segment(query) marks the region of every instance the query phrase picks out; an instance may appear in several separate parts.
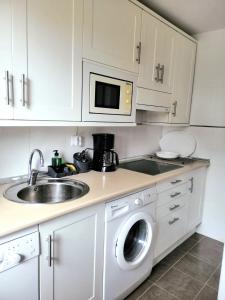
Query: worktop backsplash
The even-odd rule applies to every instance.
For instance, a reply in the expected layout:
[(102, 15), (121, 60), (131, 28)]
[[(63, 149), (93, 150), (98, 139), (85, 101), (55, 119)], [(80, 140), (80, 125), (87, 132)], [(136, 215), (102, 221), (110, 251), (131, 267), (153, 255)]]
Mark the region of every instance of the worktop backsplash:
[[(27, 173), (29, 155), (32, 150), (36, 148), (42, 150), (45, 160), (45, 165), (51, 164), (52, 150), (57, 149), (61, 152), (66, 161), (72, 161), (72, 154), (88, 147), (92, 148), (92, 133), (103, 132), (111, 133), (115, 134), (115, 148), (119, 155), (120, 159), (151, 153), (157, 151), (162, 132), (162, 127), (152, 126), (136, 126), (138, 127), (118, 128), (78, 128), (64, 127), (26, 128), (0, 128), (0, 171), (1, 169), (0, 178), (4, 178), (21, 175)], [(83, 147), (71, 146), (71, 136), (76, 135), (82, 136), (83, 140)]]

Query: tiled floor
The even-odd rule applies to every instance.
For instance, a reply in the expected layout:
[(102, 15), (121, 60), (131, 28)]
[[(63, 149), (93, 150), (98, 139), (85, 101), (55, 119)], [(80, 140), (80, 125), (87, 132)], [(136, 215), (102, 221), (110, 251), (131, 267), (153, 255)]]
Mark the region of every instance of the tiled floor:
[(174, 300), (178, 299), (183, 300), (216, 300), (217, 297), (223, 249), (223, 245), (222, 243), (199, 234), (196, 233), (178, 247), (153, 268), (152, 273), (149, 278), (132, 293), (126, 300)]

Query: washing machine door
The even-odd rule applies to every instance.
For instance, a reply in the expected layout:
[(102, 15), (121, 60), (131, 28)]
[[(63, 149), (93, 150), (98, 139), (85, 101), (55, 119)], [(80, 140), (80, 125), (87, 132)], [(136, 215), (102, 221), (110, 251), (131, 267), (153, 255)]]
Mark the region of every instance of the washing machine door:
[(143, 212), (139, 212), (130, 217), (126, 222), (122, 224), (121, 229), (119, 233), (116, 245), (116, 251), (115, 251), (117, 262), (121, 269), (126, 270), (134, 269), (138, 267), (143, 261), (149, 253), (153, 238), (154, 223), (151, 217)]

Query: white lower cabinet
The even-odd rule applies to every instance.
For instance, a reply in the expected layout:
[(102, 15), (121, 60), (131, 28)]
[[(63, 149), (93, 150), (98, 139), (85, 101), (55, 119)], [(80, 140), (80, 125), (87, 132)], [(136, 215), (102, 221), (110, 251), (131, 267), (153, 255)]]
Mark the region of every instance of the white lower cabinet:
[(203, 202), (205, 186), (206, 172), (206, 168), (200, 168), (188, 174), (189, 187), (188, 188), (189, 195), (188, 200), (188, 216), (187, 231), (190, 231), (195, 227), (201, 223), (203, 208)]
[(156, 260), (161, 256), (186, 235), (192, 231), (201, 223), (204, 192), (206, 173), (206, 166), (185, 174), (180, 177), (176, 178), (157, 184), (158, 197), (157, 204), (157, 233), (155, 251), (155, 258)]
[(40, 300), (73, 300), (102, 299), (103, 263), (104, 241), (104, 205), (100, 205), (81, 210), (77, 212), (69, 214), (40, 225), (41, 246), (40, 267)]

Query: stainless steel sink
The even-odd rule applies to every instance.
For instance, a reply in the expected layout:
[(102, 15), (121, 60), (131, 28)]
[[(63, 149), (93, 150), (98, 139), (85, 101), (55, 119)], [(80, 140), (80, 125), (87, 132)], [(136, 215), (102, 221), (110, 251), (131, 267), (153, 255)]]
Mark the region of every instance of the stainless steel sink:
[(87, 184), (76, 180), (60, 179), (42, 179), (38, 180), (36, 184), (32, 186), (30, 186), (25, 182), (20, 183), (13, 185), (6, 189), (4, 193), (4, 197), (12, 201), (20, 203), (45, 203), (49, 204), (54, 203), (59, 203), (63, 202), (77, 199), (83, 196), (89, 192), (89, 188)]

